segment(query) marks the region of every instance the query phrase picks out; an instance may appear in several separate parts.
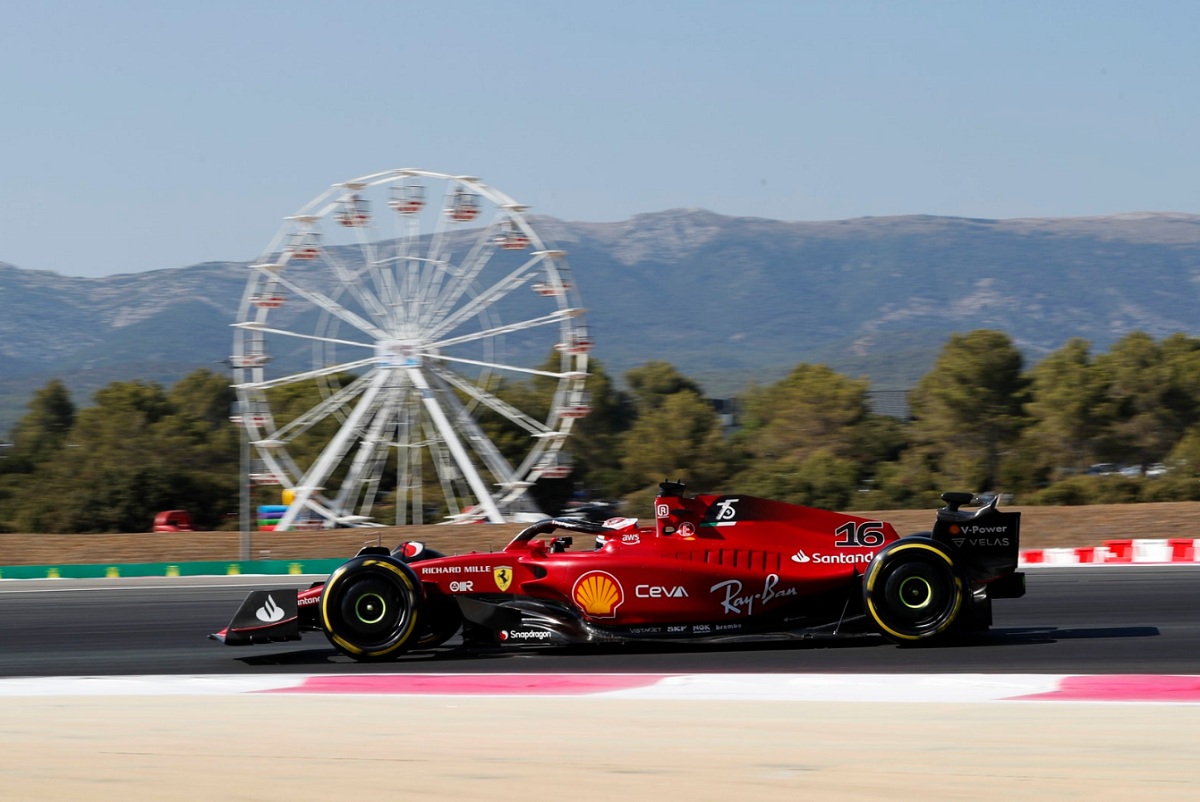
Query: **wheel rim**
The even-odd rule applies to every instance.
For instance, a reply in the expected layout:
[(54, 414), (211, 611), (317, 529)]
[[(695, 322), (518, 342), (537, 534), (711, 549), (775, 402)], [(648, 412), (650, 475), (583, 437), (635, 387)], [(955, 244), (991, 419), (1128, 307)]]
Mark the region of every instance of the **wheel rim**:
[[(248, 479), (292, 489), (292, 500), (274, 525), (277, 530), (362, 524), (379, 513), (380, 501), (391, 501), (397, 526), (440, 518), (501, 522), (510, 512), (536, 510), (525, 494), (538, 478), (563, 478), (570, 469), (560, 451), (576, 420), (591, 410), (583, 388), (591, 342), (582, 313), (582, 301), (563, 255), (549, 246), (513, 199), (473, 178), (407, 169), (369, 175), (334, 186), (291, 217), (252, 268), (235, 323), (233, 363), (240, 417), (256, 456), (247, 467)], [(527, 381), (553, 379), (552, 399), (541, 414), (504, 400), (500, 384)], [(503, 450), (485, 434), (484, 422), (505, 432)], [(423, 201), (396, 192), (397, 188), (424, 187)], [(311, 348), (311, 365), (302, 365), (298, 351)], [(473, 208), (457, 206), (466, 195), (475, 199)]]
[(388, 609), (386, 601), (382, 596), (376, 593), (367, 593), (359, 596), (354, 603), (355, 616), (359, 622), (369, 626), (377, 624), (385, 618)]
[(922, 577), (911, 576), (906, 578), (900, 583), (899, 592), (900, 602), (906, 607), (913, 610), (919, 610), (929, 606), (933, 596), (933, 589), (928, 581)]

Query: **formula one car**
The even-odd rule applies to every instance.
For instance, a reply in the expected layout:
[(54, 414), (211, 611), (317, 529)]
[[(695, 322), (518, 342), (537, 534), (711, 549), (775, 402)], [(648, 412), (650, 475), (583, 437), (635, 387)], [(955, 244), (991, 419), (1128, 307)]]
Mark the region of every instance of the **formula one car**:
[[(408, 651), (439, 646), (461, 631), (463, 646), (501, 648), (629, 641), (726, 642), (746, 639), (807, 638), (876, 632), (899, 645), (936, 643), (963, 632), (986, 630), (991, 625), (991, 600), (1024, 596), (1024, 574), (1017, 572), (1020, 513), (997, 510), (998, 495), (972, 511), (959, 508), (976, 504), (971, 493), (945, 493), (931, 532), (899, 537), (890, 523), (743, 495), (685, 496), (682, 483), (664, 482), (655, 503), (655, 527), (640, 527), (635, 519), (611, 519), (602, 524), (570, 519), (547, 519), (525, 528), (500, 552), (445, 556), (412, 541), (394, 548), (368, 547), (311, 588), (251, 592), (226, 629), (209, 636), (230, 646), (297, 639), (302, 631), (322, 631), (337, 649), (359, 661), (391, 660)], [(573, 538), (560, 532), (596, 535), (596, 548), (572, 551)]]

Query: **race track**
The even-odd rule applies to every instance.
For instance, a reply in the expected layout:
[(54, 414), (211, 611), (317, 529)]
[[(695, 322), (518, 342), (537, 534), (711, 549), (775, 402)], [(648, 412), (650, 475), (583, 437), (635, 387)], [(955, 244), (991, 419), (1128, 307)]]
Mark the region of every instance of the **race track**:
[[(509, 672), (741, 672), (1086, 673), (1200, 674), (1200, 566), (1120, 566), (1029, 570), (1027, 597), (996, 602), (993, 632), (961, 645), (933, 648), (901, 649), (870, 637), (835, 642), (775, 643), (713, 647), (652, 646), (513, 653), (466, 657), (452, 650), (404, 657), (393, 663), (361, 665), (335, 653), (319, 633), (306, 634), (301, 642), (253, 647), (225, 647), (204, 637), (225, 626), (248, 589), (288, 586), (288, 579), (247, 577), (213, 578), (6, 581), (0, 584), (0, 677), (39, 677), (67, 675), (402, 672), (504, 673)], [(306, 587), (311, 577), (293, 584)]]

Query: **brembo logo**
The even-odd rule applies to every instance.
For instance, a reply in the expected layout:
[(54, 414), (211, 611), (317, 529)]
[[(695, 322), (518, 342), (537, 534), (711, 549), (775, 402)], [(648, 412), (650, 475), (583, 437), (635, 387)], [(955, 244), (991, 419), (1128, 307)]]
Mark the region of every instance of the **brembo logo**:
[(277, 622), (283, 618), (285, 614), (284, 610), (276, 604), (271, 596), (268, 596), (266, 601), (263, 606), (257, 609), (255, 614), (258, 619), (264, 622), (269, 623)]

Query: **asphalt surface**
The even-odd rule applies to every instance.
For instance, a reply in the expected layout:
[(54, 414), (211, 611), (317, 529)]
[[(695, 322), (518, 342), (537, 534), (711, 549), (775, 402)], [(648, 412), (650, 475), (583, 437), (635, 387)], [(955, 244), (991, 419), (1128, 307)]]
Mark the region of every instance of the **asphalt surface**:
[(307, 633), (301, 642), (247, 647), (226, 647), (204, 636), (225, 627), (244, 595), (251, 589), (306, 585), (311, 582), (269, 577), (0, 581), (0, 676), (265, 673), (474, 672), (768, 672), (1119, 673), (1200, 674), (1200, 565), (1031, 569), (1025, 599), (995, 601), (993, 631), (961, 644), (930, 648), (899, 648), (872, 636), (840, 641), (765, 643), (749, 645), (611, 647), (478, 655), (451, 649), (410, 655), (386, 664), (358, 664), (336, 653), (319, 633)]

